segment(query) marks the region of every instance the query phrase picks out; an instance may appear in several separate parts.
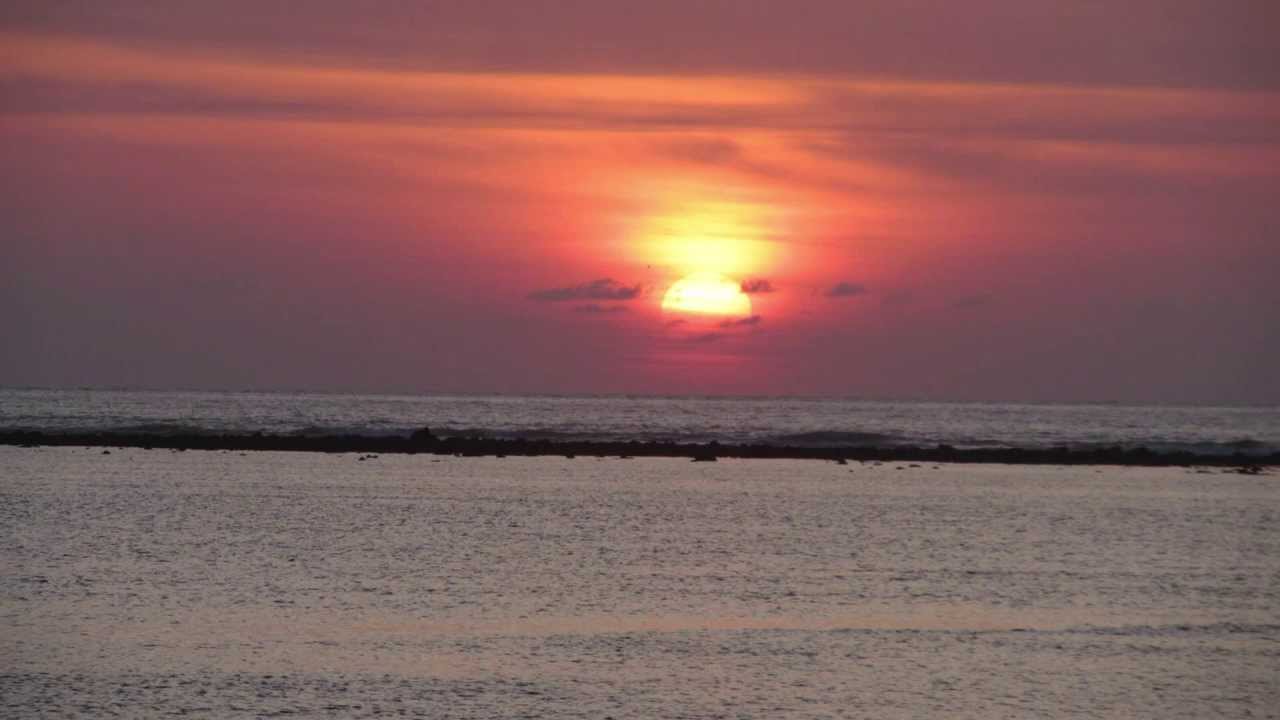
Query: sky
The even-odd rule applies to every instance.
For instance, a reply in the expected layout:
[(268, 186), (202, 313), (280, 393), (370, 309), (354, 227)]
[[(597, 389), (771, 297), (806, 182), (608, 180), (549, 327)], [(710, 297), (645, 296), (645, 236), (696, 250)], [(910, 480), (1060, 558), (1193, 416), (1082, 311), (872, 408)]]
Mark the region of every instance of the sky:
[(1266, 0), (1151, 2), (755, 0), (443, 2), (16, 2), (0, 8), (0, 386), (420, 392), (795, 395), (989, 401), (1280, 403), (1280, 41), (1280, 5)]

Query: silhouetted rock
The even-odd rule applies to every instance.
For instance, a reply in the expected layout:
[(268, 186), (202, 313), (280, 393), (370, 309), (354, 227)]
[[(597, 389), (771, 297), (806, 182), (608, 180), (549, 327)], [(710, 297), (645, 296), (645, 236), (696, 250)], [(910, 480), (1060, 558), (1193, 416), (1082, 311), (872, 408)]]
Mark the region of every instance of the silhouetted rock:
[(420, 429), (413, 432), (410, 437), (411, 442), (418, 444), (425, 444), (434, 442), (438, 439), (432, 434), (430, 427), (425, 426)]

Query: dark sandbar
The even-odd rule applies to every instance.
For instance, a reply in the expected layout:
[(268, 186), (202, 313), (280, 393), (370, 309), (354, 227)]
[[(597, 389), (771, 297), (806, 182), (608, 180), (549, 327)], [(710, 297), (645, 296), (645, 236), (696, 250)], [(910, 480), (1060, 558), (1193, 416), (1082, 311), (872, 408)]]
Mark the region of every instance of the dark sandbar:
[(376, 437), (353, 435), (304, 436), (256, 434), (213, 435), (201, 434), (160, 435), (136, 433), (50, 433), (25, 431), (0, 433), (0, 445), (32, 447), (43, 446), (70, 446), (249, 451), (253, 450), (346, 453), (414, 453), (466, 456), (579, 456), (680, 457), (706, 461), (720, 458), (777, 459), (810, 459), (836, 461), (928, 462), (1078, 465), (1175, 466), (1239, 466), (1243, 472), (1258, 472), (1262, 467), (1280, 465), (1280, 452), (1267, 455), (1230, 454), (1204, 455), (1185, 452), (1156, 452), (1146, 448), (957, 448), (945, 445), (930, 447), (804, 447), (758, 444), (691, 444), (664, 442), (563, 441), (461, 437), (436, 437), (423, 430), (410, 437)]

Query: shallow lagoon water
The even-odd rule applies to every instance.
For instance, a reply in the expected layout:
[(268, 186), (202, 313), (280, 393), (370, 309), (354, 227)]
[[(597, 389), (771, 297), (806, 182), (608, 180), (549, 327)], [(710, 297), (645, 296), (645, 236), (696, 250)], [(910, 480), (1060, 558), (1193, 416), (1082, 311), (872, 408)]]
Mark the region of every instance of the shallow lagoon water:
[(74, 448), (1, 448), (0, 699), (11, 716), (202, 716), (637, 717), (1262, 717), (1276, 716), (1280, 697), (1280, 475), (1245, 476), (1178, 468), (850, 465), (804, 461), (723, 461), (712, 464), (670, 459), (475, 458), (147, 451)]

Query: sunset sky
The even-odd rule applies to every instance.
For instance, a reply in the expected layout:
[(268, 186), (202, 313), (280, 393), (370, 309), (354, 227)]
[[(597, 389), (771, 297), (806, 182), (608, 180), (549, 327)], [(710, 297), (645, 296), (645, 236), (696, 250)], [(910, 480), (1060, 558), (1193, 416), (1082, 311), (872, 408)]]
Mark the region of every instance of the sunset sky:
[(1280, 402), (1280, 4), (1270, 1), (1029, 2), (1025, 0), (506, 2), (17, 2), (0, 9), (0, 385), (413, 392), (784, 394), (1011, 401)]

